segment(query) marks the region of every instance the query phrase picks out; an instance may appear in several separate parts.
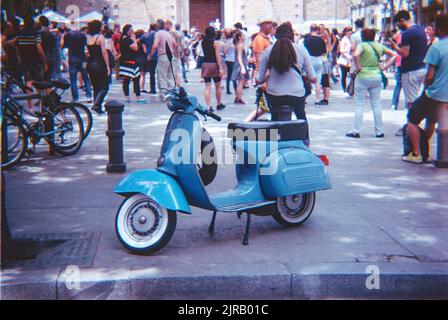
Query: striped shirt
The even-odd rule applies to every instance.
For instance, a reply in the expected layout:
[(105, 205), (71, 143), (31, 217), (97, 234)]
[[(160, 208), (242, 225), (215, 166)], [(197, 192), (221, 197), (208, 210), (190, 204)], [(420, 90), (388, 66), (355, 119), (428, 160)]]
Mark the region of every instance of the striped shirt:
[(22, 64), (27, 65), (35, 65), (42, 64), (37, 48), (37, 44), (42, 43), (41, 36), (39, 32), (31, 29), (24, 29), (18, 32), (17, 39), (17, 50)]

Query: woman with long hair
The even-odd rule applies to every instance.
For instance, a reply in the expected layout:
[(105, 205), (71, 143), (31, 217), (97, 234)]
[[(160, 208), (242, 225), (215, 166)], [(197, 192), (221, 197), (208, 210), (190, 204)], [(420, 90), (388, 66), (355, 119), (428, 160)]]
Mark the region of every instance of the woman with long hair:
[(130, 103), (131, 102), (130, 97), (129, 86), (132, 79), (133, 84), (134, 92), (136, 96), (136, 102), (140, 103), (144, 103), (147, 101), (141, 98), (140, 85), (140, 67), (137, 61), (138, 57), (139, 46), (133, 29), (132, 25), (128, 24), (123, 27), (123, 30), (120, 42), (120, 50), (121, 54), (120, 63), (120, 77), (122, 78), (123, 90), (127, 102)]
[(87, 70), (93, 87), (94, 103), (92, 110), (98, 114), (104, 113), (102, 110), (102, 105), (109, 89), (109, 77), (111, 72), (109, 58), (104, 37), (101, 33), (102, 27), (102, 22), (98, 20), (94, 20), (88, 23), (87, 36), (88, 59), (87, 60)]
[[(262, 56), (256, 80), (258, 84), (267, 83), (266, 94), (267, 100), (272, 113), (272, 120), (277, 120), (276, 111), (281, 106), (287, 105), (292, 107), (297, 119), (307, 120), (305, 110), (305, 102), (306, 96), (305, 81), (315, 83), (316, 79), (310, 55), (307, 50), (303, 45), (299, 46), (294, 44), (294, 35), (291, 23), (287, 22), (280, 25), (277, 29), (276, 35), (277, 41), (265, 50)], [(309, 135), (307, 132), (306, 143), (309, 146)]]
[(217, 109), (220, 110), (226, 107), (221, 100), (222, 95), (221, 88), (221, 78), (223, 74), (219, 45), (218, 41), (215, 40), (215, 31), (214, 27), (210, 26), (205, 29), (205, 35), (202, 41), (202, 51), (204, 55), (203, 62), (201, 66), (201, 76), (204, 80), (205, 84), (205, 101), (207, 106), (209, 110), (213, 110), (211, 103), (211, 83), (213, 79), (215, 86), (215, 91), (217, 103)]
[(351, 63), (352, 58), (351, 55), (352, 44), (350, 39), (352, 32), (352, 27), (345, 27), (342, 32), (342, 37), (340, 43), (340, 54), (337, 63), (339, 64), (341, 71), (341, 83), (343, 91), (346, 92), (347, 86), (347, 77), (350, 71)]
[[(233, 33), (232, 29), (228, 28), (227, 27), (224, 31), (225, 43), (224, 51), (225, 55), (225, 61), (227, 70), (226, 87), (226, 93), (230, 95), (231, 94), (230, 88), (231, 76), (233, 72), (233, 69), (235, 61), (235, 45), (233, 41)], [(236, 93), (237, 83), (236, 81), (232, 81), (233, 87)]]
[(239, 30), (235, 31), (233, 40), (235, 47), (235, 62), (231, 78), (232, 81), (237, 81), (235, 104), (245, 104), (244, 100), (242, 99), (244, 86), (246, 82), (250, 79), (246, 52), (244, 48), (245, 37), (243, 33)]

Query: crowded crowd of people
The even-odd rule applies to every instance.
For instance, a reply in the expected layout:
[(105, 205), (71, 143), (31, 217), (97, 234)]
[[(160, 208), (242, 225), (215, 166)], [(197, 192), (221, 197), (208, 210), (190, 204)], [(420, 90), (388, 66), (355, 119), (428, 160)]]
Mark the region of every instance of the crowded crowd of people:
[[(354, 22), (355, 28), (348, 26), (339, 31), (322, 25), (312, 24), (305, 34), (298, 33), (289, 22), (279, 24), (270, 20), (260, 21), (258, 32), (250, 35), (240, 22), (229, 28), (217, 31), (213, 25), (201, 31), (194, 27), (190, 30), (181, 30), (181, 25), (159, 19), (146, 30), (135, 30), (131, 24), (110, 27), (101, 21), (95, 20), (82, 27), (58, 27), (42, 15), (37, 20), (26, 16), (21, 26), (17, 20), (8, 21), (2, 20), (2, 63), (5, 70), (31, 87), (34, 81), (45, 81), (61, 78), (66, 71), (71, 84), (72, 101), (79, 101), (79, 90), (84, 90), (86, 102), (92, 104), (92, 110), (99, 114), (104, 113), (104, 103), (114, 77), (122, 83), (123, 96), (128, 103), (149, 103), (142, 94), (156, 95), (163, 102), (165, 90), (188, 82), (187, 75), (194, 65), (200, 72), (200, 76), (205, 86), (204, 97), (205, 105), (211, 110), (225, 108), (222, 97), (222, 89), (229, 95), (234, 95), (234, 105), (246, 105), (245, 89), (259, 85), (264, 91), (271, 110), (280, 105), (291, 105), (298, 119), (306, 119), (306, 97), (314, 93), (314, 106), (318, 108), (330, 105), (330, 91), (340, 85), (346, 97), (354, 96), (355, 110), (354, 127), (346, 136), (350, 138), (361, 138), (363, 111), (367, 96), (373, 112), (376, 138), (383, 138), (381, 90), (388, 86), (387, 70), (395, 73), (393, 97), (390, 108), (396, 111), (399, 107), (400, 94), (403, 90), (408, 114), (408, 126), (413, 152), (402, 157), (404, 161), (421, 163), (418, 124), (427, 118), (426, 136), (429, 140), (435, 129), (437, 106), (448, 101), (446, 86), (448, 75), (447, 15), (438, 16), (434, 24), (423, 27), (413, 23), (409, 11), (399, 11), (394, 18), (391, 31), (379, 33), (366, 27), (361, 19)], [(260, 109), (252, 113), (246, 120), (256, 120), (264, 111)], [(168, 58), (168, 49), (173, 57), (171, 64)], [(212, 100), (212, 88), (216, 96)], [(401, 128), (396, 135), (403, 134)]]

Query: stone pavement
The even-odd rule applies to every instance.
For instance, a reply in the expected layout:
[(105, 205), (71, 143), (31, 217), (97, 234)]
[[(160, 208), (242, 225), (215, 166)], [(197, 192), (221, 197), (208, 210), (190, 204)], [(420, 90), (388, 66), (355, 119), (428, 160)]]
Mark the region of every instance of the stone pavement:
[[(332, 93), (330, 106), (315, 109), (313, 97), (308, 98), (308, 110), (313, 152), (328, 154), (331, 163), (329, 168), (333, 186), (333, 190), (318, 193), (316, 207), (310, 219), (300, 228), (284, 229), (270, 217), (253, 217), (249, 246), (240, 245), (245, 221), (234, 214), (217, 215), (215, 235), (210, 236), (207, 231), (211, 213), (194, 208), (192, 215), (179, 215), (175, 235), (167, 247), (153, 256), (134, 256), (125, 251), (116, 238), (114, 228), (115, 213), (123, 199), (113, 193), (114, 186), (126, 175), (105, 173), (107, 160), (106, 117), (94, 117), (94, 130), (77, 156), (63, 158), (47, 156), (45, 145), (39, 146), (37, 154), (6, 173), (7, 211), (14, 237), (27, 236), (70, 240), (65, 248), (42, 257), (39, 263), (16, 263), (1, 271), (1, 299), (27, 298), (38, 299), (97, 299), (258, 298), (448, 298), (448, 171), (434, 168), (431, 164), (415, 165), (401, 162), (402, 142), (394, 134), (405, 118), (404, 110), (389, 111), (391, 88), (383, 92), (385, 140), (375, 139), (370, 108), (366, 107), (362, 139), (350, 140), (343, 135), (352, 128), (354, 115), (353, 99), (344, 97), (338, 86)], [(171, 114), (164, 104), (154, 103), (128, 105), (124, 113), (126, 174), (138, 169), (155, 167), (166, 123)], [(228, 122), (242, 121), (255, 105), (232, 105), (233, 96), (223, 96), (228, 108), (219, 112), (223, 119), (220, 124), (210, 119), (205, 124), (216, 140), (225, 129)], [(220, 167), (215, 182), (207, 188), (211, 192), (223, 191), (236, 184), (231, 164)], [(184, 86), (203, 101), (203, 84), (198, 83), (198, 71), (191, 71), (188, 75), (193, 81)], [(380, 290), (368, 290), (365, 284), (372, 270), (379, 271)], [(79, 282), (71, 282), (72, 268), (66, 269), (68, 265), (80, 267)], [(120, 84), (114, 84), (109, 98), (121, 98)], [(254, 102), (254, 89), (245, 90), (245, 101)]]

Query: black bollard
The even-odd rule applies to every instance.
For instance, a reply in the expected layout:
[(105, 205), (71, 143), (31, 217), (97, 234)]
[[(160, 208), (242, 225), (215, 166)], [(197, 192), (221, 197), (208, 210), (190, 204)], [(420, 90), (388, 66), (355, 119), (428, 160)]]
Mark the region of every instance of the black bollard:
[[(45, 130), (45, 132), (54, 132), (47, 136), (47, 137), (49, 140), (50, 141), (55, 141), (55, 133), (54, 117), (50, 115), (48, 115), (44, 120), (43, 122)], [(48, 152), (49, 156), (54, 156), (56, 153), (52, 144), (48, 144), (49, 148)]]
[(124, 163), (123, 146), (123, 139), (125, 132), (122, 127), (122, 113), (124, 110), (124, 103), (114, 100), (113, 100), (106, 103), (106, 109), (108, 116), (108, 129), (106, 133), (109, 139), (108, 148), (109, 146), (109, 162), (107, 165), (107, 172), (112, 173), (121, 173), (126, 171), (126, 163)]
[(434, 162), (434, 165), (439, 168), (448, 168), (448, 103), (444, 103), (439, 108), (438, 120), (437, 137), (437, 158)]

